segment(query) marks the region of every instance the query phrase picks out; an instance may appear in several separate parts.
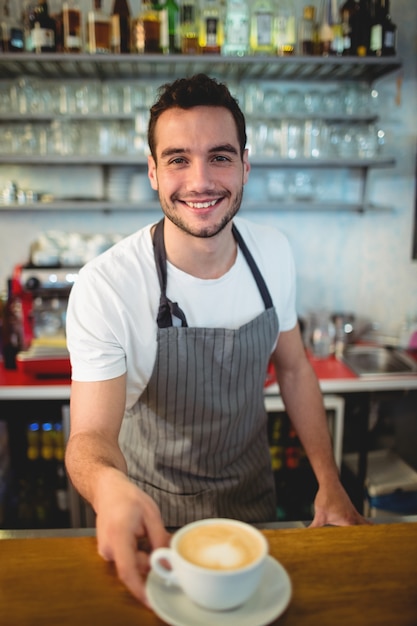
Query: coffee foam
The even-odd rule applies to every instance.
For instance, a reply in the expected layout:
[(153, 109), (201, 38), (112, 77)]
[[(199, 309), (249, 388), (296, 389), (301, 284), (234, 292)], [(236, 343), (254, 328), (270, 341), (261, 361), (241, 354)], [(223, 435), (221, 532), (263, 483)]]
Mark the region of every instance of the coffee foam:
[(192, 529), (181, 538), (178, 545), (178, 550), (185, 559), (198, 566), (218, 570), (232, 570), (247, 566), (258, 558), (261, 552), (261, 548), (259, 540), (249, 532), (242, 528), (224, 524), (211, 524), (197, 527)]

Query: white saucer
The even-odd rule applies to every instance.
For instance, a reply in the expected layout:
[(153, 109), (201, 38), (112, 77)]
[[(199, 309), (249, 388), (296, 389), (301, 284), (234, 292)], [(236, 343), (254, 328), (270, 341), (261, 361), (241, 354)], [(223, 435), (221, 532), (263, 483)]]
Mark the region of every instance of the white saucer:
[(292, 588), (290, 579), (286, 571), (280, 563), (269, 555), (262, 580), (259, 588), (245, 604), (231, 611), (214, 612), (203, 609), (195, 604), (177, 587), (168, 585), (152, 571), (148, 576), (146, 586), (149, 601), (154, 611), (159, 617), (172, 626), (211, 626), (215, 623), (219, 623), (223, 626), (265, 626), (275, 619), (285, 611), (291, 598)]

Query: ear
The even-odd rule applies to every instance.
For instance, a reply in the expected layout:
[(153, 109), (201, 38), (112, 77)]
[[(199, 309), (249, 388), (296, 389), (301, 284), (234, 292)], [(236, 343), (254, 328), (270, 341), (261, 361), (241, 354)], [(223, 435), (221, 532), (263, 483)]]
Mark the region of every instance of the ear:
[(244, 186), (247, 182), (249, 177), (249, 174), (251, 167), (249, 162), (248, 149), (245, 149), (243, 156), (243, 182)]
[(158, 188), (158, 185), (156, 169), (156, 164), (154, 159), (150, 154), (148, 157), (148, 175), (152, 189), (156, 190), (157, 192)]

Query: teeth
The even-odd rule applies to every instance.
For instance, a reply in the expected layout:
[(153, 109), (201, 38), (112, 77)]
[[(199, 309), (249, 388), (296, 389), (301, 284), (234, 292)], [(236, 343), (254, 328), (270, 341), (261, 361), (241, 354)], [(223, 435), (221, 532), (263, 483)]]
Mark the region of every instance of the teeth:
[(217, 200), (211, 200), (213, 201), (205, 202), (187, 202), (186, 204), (191, 208), (201, 209), (206, 208), (210, 208), (208, 207), (213, 206), (216, 204)]

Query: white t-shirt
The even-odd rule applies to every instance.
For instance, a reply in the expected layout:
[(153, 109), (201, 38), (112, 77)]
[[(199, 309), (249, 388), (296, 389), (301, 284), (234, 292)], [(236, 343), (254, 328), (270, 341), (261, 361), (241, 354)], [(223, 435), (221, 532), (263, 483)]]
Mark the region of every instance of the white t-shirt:
[[(156, 319), (159, 305), (160, 291), (155, 265), (151, 235), (151, 224), (119, 242), (85, 265), (81, 270), (71, 291), (67, 313), (67, 341), (71, 359), (73, 380), (88, 382), (110, 379), (127, 373), (127, 392), (126, 409), (131, 408), (145, 388), (152, 373), (156, 354)], [(265, 309), (260, 293), (242, 252), (239, 248), (236, 261), (229, 271), (218, 279), (198, 279), (167, 263), (167, 296), (183, 309), (189, 327), (215, 327), (235, 329), (252, 320)], [(295, 307), (295, 272), (292, 254), (286, 237), (279, 231), (269, 226), (258, 225), (237, 217), (235, 223), (254, 259), (268, 287), (278, 316), (280, 331), (290, 330), (295, 326), (297, 319)]]

